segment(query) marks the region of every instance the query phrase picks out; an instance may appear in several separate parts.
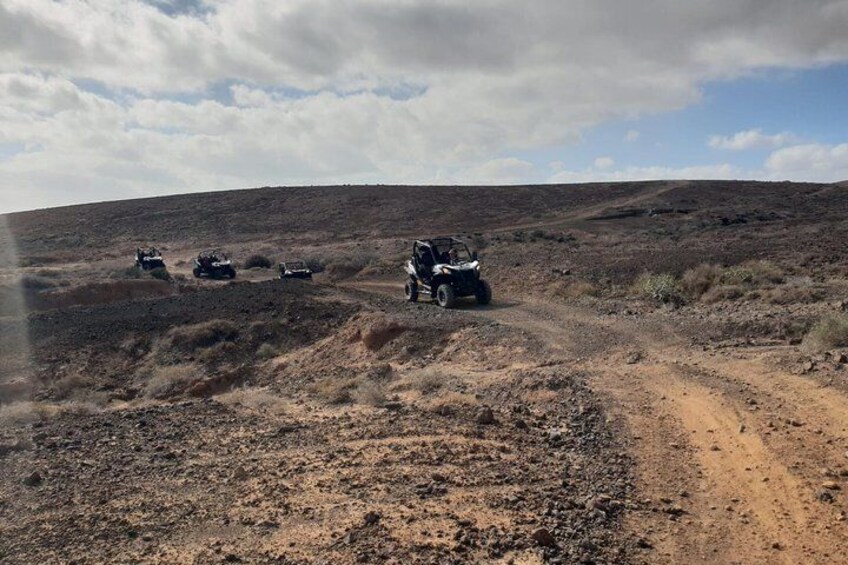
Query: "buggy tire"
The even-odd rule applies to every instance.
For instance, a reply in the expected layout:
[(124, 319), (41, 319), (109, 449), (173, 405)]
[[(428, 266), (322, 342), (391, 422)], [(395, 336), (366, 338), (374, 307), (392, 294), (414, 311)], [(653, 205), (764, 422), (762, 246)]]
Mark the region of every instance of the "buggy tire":
[(419, 293), (418, 290), (418, 285), (416, 281), (409, 279), (405, 285), (404, 290), (405, 297), (408, 302), (417, 302)]
[(196, 266), (193, 270), (193, 276), (196, 278), (200, 278), (201, 276), (201, 269), (197, 267)]
[(236, 273), (235, 269), (231, 268), (229, 268), (227, 272), (227, 277), (228, 275), (230, 279), (235, 279), (236, 277)]
[(483, 305), (488, 305), (491, 301), (492, 293), (491, 288), (488, 282), (484, 280), (480, 279), (477, 284), (477, 288), (475, 293), (476, 299), (478, 304)]
[(439, 286), (436, 293), (436, 301), (442, 308), (449, 309), (453, 307), (455, 302), (455, 293), (453, 287), (446, 283)]

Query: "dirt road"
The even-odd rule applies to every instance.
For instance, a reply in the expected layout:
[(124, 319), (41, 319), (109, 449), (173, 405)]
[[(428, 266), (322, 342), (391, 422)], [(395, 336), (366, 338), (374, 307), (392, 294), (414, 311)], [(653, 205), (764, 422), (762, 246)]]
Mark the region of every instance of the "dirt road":
[[(549, 345), (554, 356), (586, 372), (593, 387), (607, 400), (608, 417), (622, 420), (631, 435), (640, 499), (628, 520), (628, 527), (654, 547), (645, 554), (645, 563), (848, 563), (844, 548), (848, 535), (844, 489), (848, 487), (848, 397), (838, 390), (778, 367), (773, 360), (782, 347), (742, 347), (716, 348), (692, 345), (690, 337), (676, 330), (671, 319), (657, 316), (602, 315), (586, 308), (544, 302), (504, 303), (488, 308), (468, 307), (478, 315), (534, 334)], [(371, 283), (371, 291), (401, 295), (401, 287), (392, 283)]]

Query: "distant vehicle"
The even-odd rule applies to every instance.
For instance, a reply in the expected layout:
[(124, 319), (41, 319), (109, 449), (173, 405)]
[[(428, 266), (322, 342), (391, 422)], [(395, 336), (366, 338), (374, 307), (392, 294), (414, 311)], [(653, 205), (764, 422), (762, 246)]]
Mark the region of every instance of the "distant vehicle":
[(454, 306), (456, 298), (474, 296), (478, 304), (485, 305), (491, 302), (491, 289), (488, 283), (480, 277), (480, 267), (476, 251), (472, 254), (465, 243), (451, 236), (414, 241), (412, 255), (405, 267), (408, 277), (405, 287), (405, 296), (408, 301), (417, 302), (420, 293), (426, 293), (443, 308), (450, 308)]
[(279, 265), (280, 279), (312, 279), (312, 272), (304, 260), (293, 260), (292, 261), (282, 262)]
[(194, 261), (193, 275), (197, 278), (205, 277), (212, 278), (236, 278), (236, 271), (231, 262), (224, 253), (218, 250), (202, 251)]
[(164, 261), (158, 249), (154, 247), (147, 248), (137, 248), (135, 259), (136, 267), (146, 270), (149, 270), (166, 267)]

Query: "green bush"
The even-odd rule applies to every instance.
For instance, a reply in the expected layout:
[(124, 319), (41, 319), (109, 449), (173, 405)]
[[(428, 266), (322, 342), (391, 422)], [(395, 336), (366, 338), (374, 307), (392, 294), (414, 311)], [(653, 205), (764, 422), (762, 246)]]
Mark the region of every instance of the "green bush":
[(272, 261), (268, 257), (258, 254), (254, 254), (247, 258), (244, 264), (245, 269), (257, 268), (268, 269), (272, 267)]
[(661, 274), (646, 274), (641, 276), (637, 281), (636, 286), (639, 293), (643, 296), (658, 303), (679, 305), (684, 302), (680, 287), (676, 278), (672, 274), (663, 273)]
[(812, 352), (821, 352), (840, 347), (848, 347), (848, 314), (833, 314), (824, 317), (816, 323), (803, 339), (803, 348)]

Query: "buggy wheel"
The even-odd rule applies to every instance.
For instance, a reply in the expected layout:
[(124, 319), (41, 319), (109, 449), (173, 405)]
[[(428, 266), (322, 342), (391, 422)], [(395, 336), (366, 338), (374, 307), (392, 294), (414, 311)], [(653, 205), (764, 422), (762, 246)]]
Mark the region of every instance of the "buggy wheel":
[(228, 270), (227, 274), (231, 280), (236, 278), (236, 272), (234, 268), (230, 267)]
[(454, 307), (455, 297), (455, 293), (453, 287), (448, 284), (441, 284), (438, 288), (436, 298), (440, 307), (448, 309)]
[(405, 299), (410, 302), (417, 302), (418, 298), (418, 286), (416, 281), (410, 279), (407, 282), (404, 289)]
[(486, 305), (490, 303), (492, 294), (491, 288), (488, 282), (482, 279), (478, 281), (476, 290), (475, 294), (476, 298), (478, 304), (482, 305)]
[(193, 274), (195, 278), (200, 278), (201, 276), (201, 272), (200, 268), (196, 267), (193, 270)]

